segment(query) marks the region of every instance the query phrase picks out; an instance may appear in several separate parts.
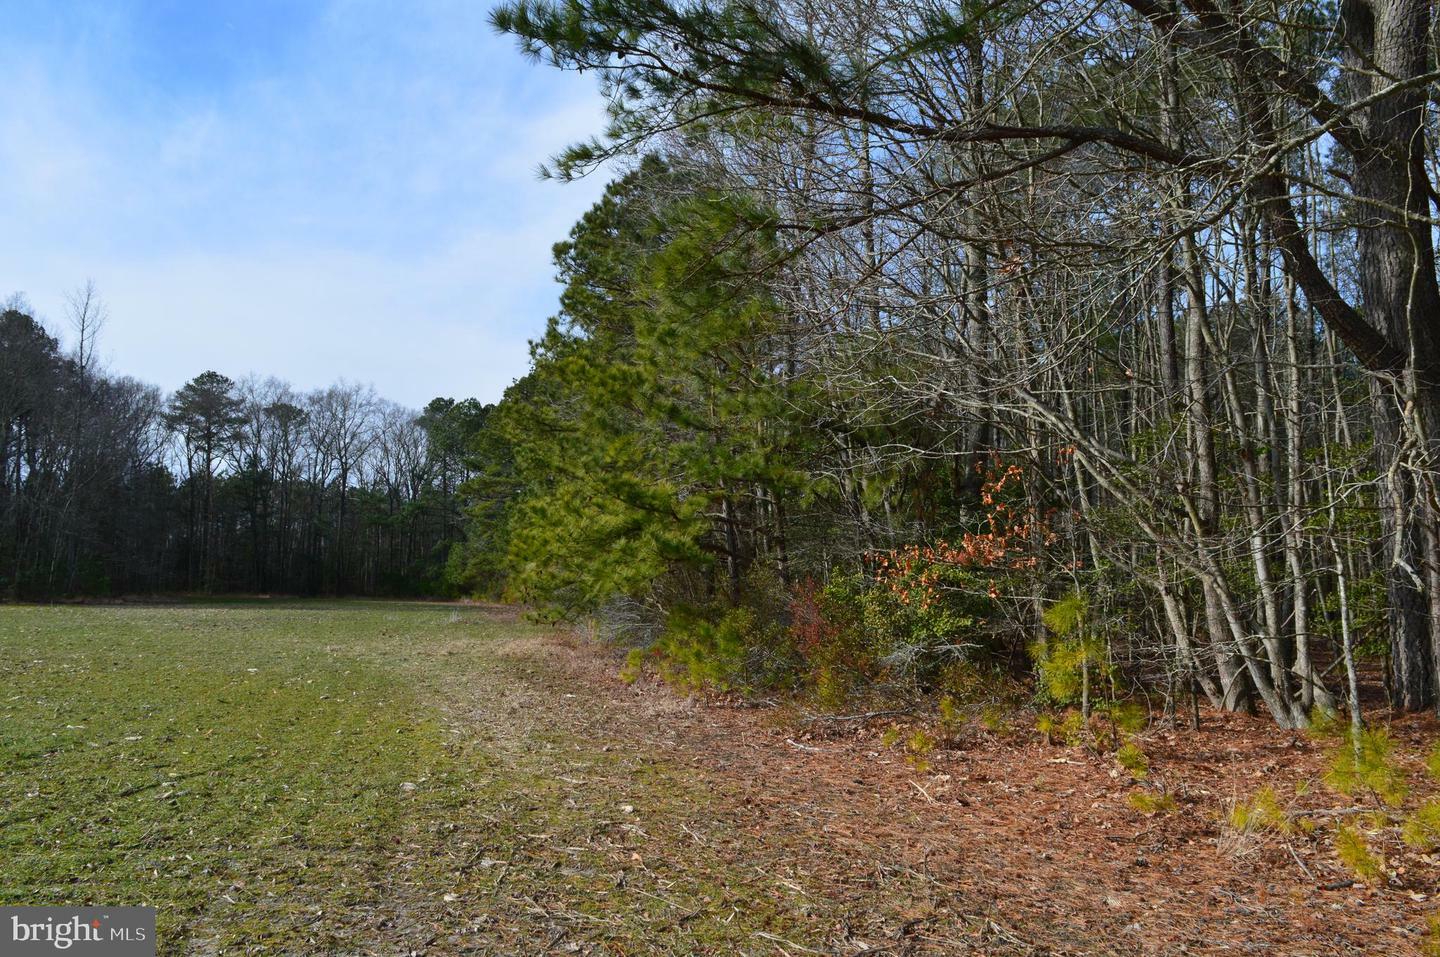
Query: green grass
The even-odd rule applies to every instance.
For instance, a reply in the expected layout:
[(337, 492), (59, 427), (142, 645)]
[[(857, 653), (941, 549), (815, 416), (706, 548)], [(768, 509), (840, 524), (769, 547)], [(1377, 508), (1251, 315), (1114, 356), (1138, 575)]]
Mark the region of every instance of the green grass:
[(748, 952), (768, 935), (804, 937), (813, 906), (734, 854), (739, 838), (708, 824), (713, 842), (689, 839), (706, 821), (706, 792), (680, 769), (633, 748), (616, 747), (548, 715), (555, 693), (535, 678), (536, 663), (506, 645), (531, 630), (478, 609), (380, 602), (232, 602), (168, 606), (0, 607), (0, 904), (148, 904), (158, 907), (161, 953), (432, 952), (533, 952), (579, 939), (616, 953)]
[[(50, 608), (0, 609), (0, 651), (8, 665), (0, 682), (1, 852), (0, 900), (36, 904), (146, 902), (162, 907), (161, 933), (173, 940), (204, 915), (228, 910), (230, 935), (263, 941), (272, 926), (283, 934), (307, 910), (355, 906), (382, 875), (388, 848), (404, 819), (439, 813), (469, 768), (445, 746), (442, 730), (394, 673), (360, 657), (326, 651), (327, 645), (365, 647), (399, 615), (383, 608)], [(405, 613), (404, 620), (434, 629), (441, 613)]]

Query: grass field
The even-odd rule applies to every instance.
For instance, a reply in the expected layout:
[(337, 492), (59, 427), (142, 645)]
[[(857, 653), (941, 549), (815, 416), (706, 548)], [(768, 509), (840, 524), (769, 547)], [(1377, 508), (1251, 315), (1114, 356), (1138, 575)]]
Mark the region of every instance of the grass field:
[[(617, 657), (578, 638), (520, 623), (508, 609), (415, 603), (242, 601), (142, 606), (0, 607), (0, 904), (155, 905), (163, 954), (432, 955), (1023, 955), (1278, 953), (1315, 956), (1417, 953), (1436, 890), (1424, 860), (1407, 861), (1405, 885), (1375, 887), (1349, 883), (1323, 838), (1293, 834), (1237, 850), (1221, 823), (1226, 776), (1257, 766), (1293, 793), (1323, 769), (1323, 748), (1236, 716), (1203, 732), (1154, 731), (1145, 742), (1156, 768), (1180, 784), (1182, 813), (1139, 815), (1111, 756), (976, 728), (922, 768), (885, 743), (883, 731), (719, 700), (695, 701), (652, 679), (622, 684)], [(1221, 752), (1242, 730), (1249, 752)], [(1306, 792), (1322, 814), (1326, 796)]]
[(770, 895), (746, 892), (755, 876), (695, 847), (661, 879), (643, 867), (638, 804), (654, 815), (672, 807), (703, 816), (704, 797), (666, 765), (543, 721), (559, 693), (539, 685), (533, 661), (505, 649), (535, 633), (531, 627), (482, 608), (394, 603), (238, 602), (168, 606), (0, 607), (0, 904), (156, 905), (163, 953), (529, 953), (590, 950), (595, 941), (617, 953), (729, 951), (799, 929), (803, 916)]

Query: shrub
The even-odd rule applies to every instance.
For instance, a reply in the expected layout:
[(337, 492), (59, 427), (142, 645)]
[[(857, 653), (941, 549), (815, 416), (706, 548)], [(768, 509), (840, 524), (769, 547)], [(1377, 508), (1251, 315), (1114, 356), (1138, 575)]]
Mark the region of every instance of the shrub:
[(994, 575), (979, 569), (970, 545), (954, 546), (940, 542), (930, 545), (912, 545), (874, 557), (876, 572), (862, 590), (862, 623), (884, 649), (885, 664), (892, 673), (932, 688), (950, 663), (994, 657), (999, 649), (988, 641), (990, 618), (995, 614)]
[(748, 685), (747, 665), (750, 633), (754, 630), (754, 614), (745, 608), (728, 609), (714, 618), (709, 610), (683, 606), (670, 613), (658, 646), (667, 663), (662, 672), (671, 680), (692, 688), (710, 687), (723, 691)]
[[(1005, 688), (994, 673), (965, 658), (988, 598), (977, 599), (958, 588), (938, 590), (934, 598), (921, 601), (904, 587), (910, 576), (928, 575), (915, 566), (903, 575), (892, 569), (878, 581), (858, 575), (834, 577), (822, 585), (810, 579), (793, 588), (787, 609), (789, 643), (802, 660), (803, 680), (821, 701), (837, 705), (859, 687), (878, 684), (907, 685), (915, 691), (938, 691), (950, 695), (953, 705), (987, 696), (993, 699), (995, 687)], [(934, 571), (938, 581), (954, 583), (964, 573), (956, 568)]]
[(1030, 696), (1028, 689), (996, 663), (968, 658), (962, 658), (943, 665), (929, 681), (935, 691), (950, 699), (957, 709), (979, 706), (997, 706), (1011, 711), (1020, 709)]
[(853, 677), (848, 679), (842, 670), (832, 665), (824, 665), (813, 675), (811, 688), (813, 700), (817, 707), (825, 711), (841, 711), (849, 699), (854, 682)]
[(858, 578), (838, 576), (823, 586), (811, 580), (800, 583), (793, 591), (789, 604), (789, 640), (798, 655), (802, 683), (808, 686), (818, 706), (826, 710), (842, 708), (855, 686), (874, 681), (881, 670), (879, 660), (883, 653), (872, 636), (867, 634), (863, 622), (863, 595)]

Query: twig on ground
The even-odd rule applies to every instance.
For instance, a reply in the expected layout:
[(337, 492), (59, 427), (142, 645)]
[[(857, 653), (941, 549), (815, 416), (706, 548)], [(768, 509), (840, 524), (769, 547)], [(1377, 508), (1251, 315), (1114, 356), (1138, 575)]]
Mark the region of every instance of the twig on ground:
[(1294, 849), (1292, 845), (1287, 840), (1284, 845), (1306, 878), (1311, 881), (1315, 881), (1315, 876), (1305, 864)]
[(848, 715), (820, 715), (808, 714), (805, 720), (807, 723), (861, 721), (874, 718), (907, 715), (914, 714), (914, 708), (899, 709), (875, 711)]
[(797, 949), (806, 953), (815, 954), (823, 954), (823, 951), (815, 950), (785, 939), (777, 935), (762, 931), (755, 931), (752, 936), (759, 938), (778, 944)]

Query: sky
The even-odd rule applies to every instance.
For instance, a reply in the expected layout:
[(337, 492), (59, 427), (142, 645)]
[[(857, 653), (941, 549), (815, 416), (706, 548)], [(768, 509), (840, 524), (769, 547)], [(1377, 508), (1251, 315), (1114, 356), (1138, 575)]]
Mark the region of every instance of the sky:
[(604, 188), (596, 178), (566, 185), (537, 179), (536, 167), (559, 149), (602, 129), (605, 111), (593, 80), (530, 62), (488, 27), (486, 0), (247, 0), (2, 0), (0, 15), (0, 299), (21, 292), (53, 332), (64, 332), (66, 296), (92, 279), (109, 310), (99, 352), (112, 370), (173, 390), (200, 372), (273, 375), (306, 390), (346, 380), (372, 383), (384, 397), (418, 408), (437, 395), (495, 400), (528, 366), (527, 340), (539, 335), (558, 298), (549, 251)]

